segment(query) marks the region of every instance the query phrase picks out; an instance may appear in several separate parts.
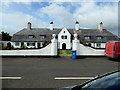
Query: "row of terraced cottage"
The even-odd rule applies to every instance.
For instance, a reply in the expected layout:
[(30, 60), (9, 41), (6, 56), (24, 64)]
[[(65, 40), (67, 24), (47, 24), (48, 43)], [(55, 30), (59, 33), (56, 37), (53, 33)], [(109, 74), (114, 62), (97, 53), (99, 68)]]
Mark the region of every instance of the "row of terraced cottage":
[(54, 28), (54, 24), (52, 21), (50, 24), (50, 28), (33, 28), (32, 29), (31, 24), (32, 23), (28, 22), (27, 28), (24, 28), (18, 32), (14, 34), (11, 41), (11, 46), (12, 44), (14, 48), (19, 48), (24, 45), (25, 46), (28, 48), (38, 48), (43, 47), (43, 42), (46, 40), (51, 40), (52, 38), (52, 34), (56, 34), (56, 38), (58, 41), (58, 49), (71, 49), (72, 47), (72, 40), (74, 40), (74, 34), (77, 34), (78, 35), (78, 39), (80, 42), (81, 43), (86, 44), (90, 44), (88, 45), (94, 48), (105, 48), (105, 43), (109, 41), (119, 40), (117, 39), (119, 38), (108, 30), (107, 29), (103, 29), (103, 24), (102, 22), (99, 24), (97, 29), (83, 29), (79, 27), (79, 23), (77, 20), (75, 23), (75, 28), (65, 28), (67, 27), (61, 28)]

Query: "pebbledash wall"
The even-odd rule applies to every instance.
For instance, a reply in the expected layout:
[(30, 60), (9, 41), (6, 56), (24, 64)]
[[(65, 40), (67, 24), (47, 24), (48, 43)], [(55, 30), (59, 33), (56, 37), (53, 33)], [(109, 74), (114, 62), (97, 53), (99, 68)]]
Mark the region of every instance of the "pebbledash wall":
[(73, 44), (72, 48), (73, 46), (72, 50), (76, 50), (76, 55), (79, 56), (104, 56), (105, 54), (105, 49), (100, 50), (98, 49), (94, 49), (90, 47), (85, 46), (82, 44), (80, 44), (79, 40), (77, 38), (77, 34), (74, 34), (74, 38), (76, 39), (73, 40)]
[(28, 50), (0, 50), (0, 56), (57, 56), (58, 54), (58, 53), (57, 49), (58, 51), (57, 46), (57, 40), (55, 38), (55, 34), (53, 34), (53, 39), (52, 39), (50, 44), (45, 47), (41, 49), (32, 50), (34, 49)]

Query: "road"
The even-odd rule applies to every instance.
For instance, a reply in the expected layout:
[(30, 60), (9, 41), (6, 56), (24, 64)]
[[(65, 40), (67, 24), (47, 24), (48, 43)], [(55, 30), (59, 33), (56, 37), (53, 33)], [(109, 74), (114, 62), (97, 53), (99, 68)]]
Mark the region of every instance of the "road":
[(64, 87), (83, 83), (83, 82), (87, 80), (56, 80), (53, 78), (61, 76), (62, 77), (73, 77), (71, 76), (78, 77), (91, 77), (95, 76), (99, 74), (103, 74), (114, 70), (118, 69), (118, 65), (119, 65), (117, 61), (108, 60), (107, 58), (103, 57), (89, 57), (72, 60), (71, 57), (67, 57), (51, 58), (33, 57), (4, 57), (6, 58), (2, 58), (2, 71), (3, 69), (2, 75), (5, 77), (17, 77), (15, 76), (22, 77), (22, 79), (20, 80), (1, 80), (3, 81), (2, 86), (4, 88), (53, 88)]

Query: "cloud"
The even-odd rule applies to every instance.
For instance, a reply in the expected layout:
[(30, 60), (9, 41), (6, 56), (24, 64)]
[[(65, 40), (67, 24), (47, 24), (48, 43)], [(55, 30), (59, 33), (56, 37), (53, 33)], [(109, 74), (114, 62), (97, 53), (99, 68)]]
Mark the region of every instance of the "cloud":
[(21, 13), (2, 13), (2, 25), (0, 26), (0, 30), (4, 31), (9, 32), (12, 34), (14, 34), (16, 32), (21, 30), (22, 29), (27, 27), (27, 23), (30, 22), (32, 23), (32, 27), (44, 27), (48, 26), (46, 22), (39, 20), (36, 18), (30, 15)]
[[(69, 24), (73, 22), (73, 16), (66, 8), (59, 4), (53, 3), (55, 4), (52, 4), (48, 6), (44, 7), (40, 9), (40, 13), (42, 13), (46, 15), (47, 14), (50, 18), (54, 20), (59, 21), (59, 23), (63, 26), (67, 26), (71, 27), (71, 24)], [(68, 24), (68, 22), (69, 22), (69, 23)]]
[[(74, 24), (75, 20), (78, 20), (80, 23), (80, 27), (89, 28), (98, 28), (98, 24), (101, 22), (103, 22), (104, 26), (104, 28), (110, 30), (115, 33), (117, 34), (118, 22), (118, 7), (117, 3), (100, 3), (99, 5), (95, 2), (88, 2), (90, 3), (83, 2), (79, 3), (71, 2), (70, 1), (69, 6), (64, 6), (64, 3), (51, 3), (51, 5), (41, 8), (40, 7), (40, 12), (38, 13), (41, 13), (45, 15), (47, 15), (52, 19), (57, 21), (59, 21), (54, 23), (56, 23), (61, 22), (59, 23), (63, 26), (70, 27), (74, 28)], [(71, 8), (72, 10), (72, 7), (76, 7), (75, 8), (71, 14), (70, 9)]]
[[(35, 27), (49, 27), (49, 25), (48, 21), (53, 20), (55, 24), (56, 27), (60, 27), (62, 28), (63, 26), (71, 28), (74, 28), (75, 20), (78, 20), (81, 28), (97, 28), (98, 24), (101, 22), (103, 22), (105, 28), (112, 31), (112, 32), (117, 33), (118, 23), (118, 7), (117, 3), (102, 3), (98, 4), (95, 2), (78, 2), (80, 3), (72, 2), (48, 2), (51, 3), (47, 5), (42, 7), (40, 6), (38, 11), (35, 12), (37, 13), (31, 14), (21, 13), (20, 11), (12, 13), (2, 13), (2, 15), (3, 25), (0, 26), (2, 26), (4, 25), (7, 31), (8, 29), (9, 31), (9, 27), (11, 31), (9, 32), (14, 33), (27, 26), (27, 22), (32, 22), (32, 26)], [(31, 7), (31, 5), (26, 5), (27, 6), (25, 7), (33, 8), (35, 7)], [(18, 3), (22, 1), (20, 0), (16, 1), (18, 2)], [(9, 3), (5, 5), (8, 6), (9, 6)], [(26, 4), (27, 4), (28, 0), (26, 2)], [(30, 2), (28, 2), (28, 3), (32, 3)], [(32, 1), (34, 0), (30, 0)], [(39, 20), (38, 18), (39, 16)], [(23, 2), (24, 4), (24, 1)]]
[(108, 29), (114, 32), (115, 29), (117, 33), (118, 23), (118, 8), (117, 3), (115, 3), (112, 5), (108, 3), (103, 3), (102, 7), (100, 4), (100, 6), (98, 5), (94, 2), (91, 3), (82, 3), (81, 8), (78, 8), (74, 14), (74, 18), (77, 18), (79, 20), (80, 24), (80, 26), (93, 28), (97, 28), (97, 24), (101, 22), (103, 22), (104, 26), (104, 28)]

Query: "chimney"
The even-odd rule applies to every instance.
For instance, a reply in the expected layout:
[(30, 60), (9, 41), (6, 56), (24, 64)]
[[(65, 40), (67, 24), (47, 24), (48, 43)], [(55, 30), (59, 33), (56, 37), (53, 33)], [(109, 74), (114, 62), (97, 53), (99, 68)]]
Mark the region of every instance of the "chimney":
[(50, 30), (53, 30), (53, 22), (50, 22)]
[(32, 23), (28, 22), (27, 30), (31, 30), (31, 24)]
[(75, 26), (75, 30), (79, 30), (79, 23), (80, 22), (76, 21)]
[(103, 23), (102, 22), (98, 25), (98, 29), (101, 31), (103, 31)]

